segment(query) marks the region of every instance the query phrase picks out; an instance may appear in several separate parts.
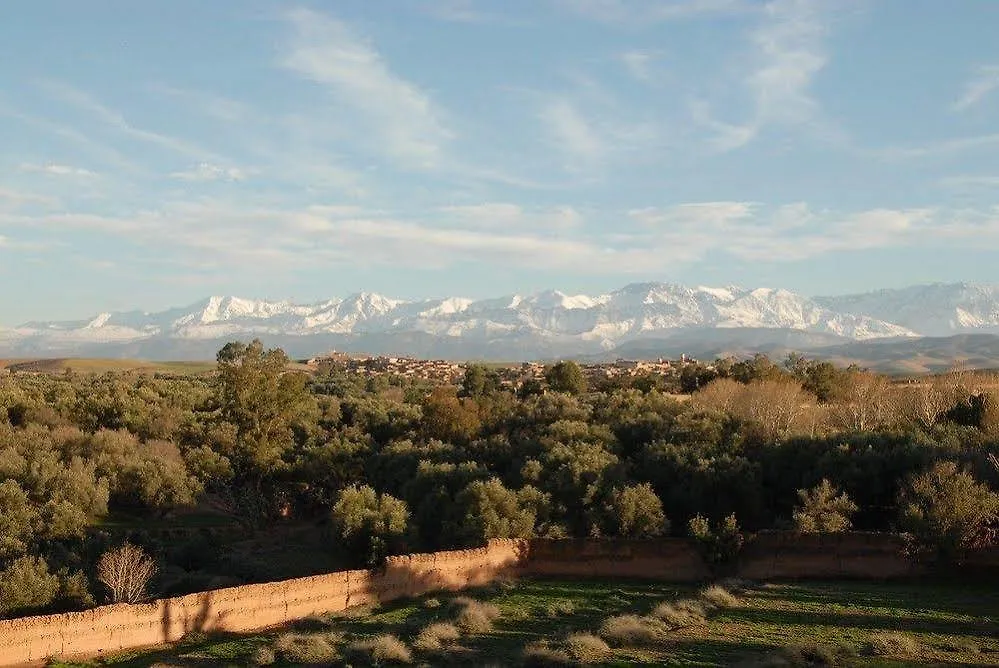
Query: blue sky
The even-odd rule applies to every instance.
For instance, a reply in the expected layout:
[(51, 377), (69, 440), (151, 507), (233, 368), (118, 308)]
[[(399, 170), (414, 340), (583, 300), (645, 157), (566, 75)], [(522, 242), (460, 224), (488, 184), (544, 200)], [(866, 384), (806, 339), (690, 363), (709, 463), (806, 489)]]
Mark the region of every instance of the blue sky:
[(594, 293), (637, 281), (784, 287), (808, 294), (830, 294), (937, 281), (997, 282), (999, 218), (999, 3), (992, 0), (399, 0), (263, 1), (11, 0), (0, 10), (0, 323), (10, 326), (29, 319), (85, 317), (101, 310), (177, 307), (214, 293), (311, 301), (366, 290), (397, 297), (488, 296), (548, 288)]

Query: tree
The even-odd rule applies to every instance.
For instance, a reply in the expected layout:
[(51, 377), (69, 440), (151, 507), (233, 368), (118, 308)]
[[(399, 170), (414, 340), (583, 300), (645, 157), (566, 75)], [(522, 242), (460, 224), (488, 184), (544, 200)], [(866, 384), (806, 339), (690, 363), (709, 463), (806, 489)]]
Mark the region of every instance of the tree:
[(945, 560), (955, 559), (960, 551), (992, 542), (999, 524), (999, 496), (985, 485), (976, 481), (970, 473), (960, 470), (954, 461), (936, 462), (931, 469), (912, 478), (903, 494), (901, 505), (903, 526), (912, 532), (921, 547), (935, 552), (937, 556)]
[(698, 543), (702, 555), (707, 563), (715, 568), (729, 565), (734, 562), (742, 548), (744, 538), (734, 512), (714, 526), (703, 516), (699, 514), (690, 519), (688, 526), (689, 535)]
[(478, 411), (478, 406), (473, 399), (459, 399), (451, 388), (439, 387), (431, 391), (424, 401), (422, 407), (422, 424), (424, 432), (428, 438), (451, 443), (465, 443), (474, 437), (482, 426)]
[(582, 394), (586, 388), (586, 381), (580, 366), (575, 361), (561, 361), (556, 364), (545, 369), (545, 379), (550, 390), (573, 395)]
[(803, 533), (835, 533), (849, 530), (852, 526), (850, 517), (858, 508), (846, 493), (842, 493), (825, 478), (811, 490), (798, 489), (800, 505), (795, 507), (793, 518), (796, 530)]
[(314, 405), (314, 400), (307, 391), (305, 374), (287, 371), (289, 359), (281, 349), (264, 350), (263, 344), (257, 339), (248, 345), (238, 342), (230, 342), (219, 351), (217, 358), (219, 372), (216, 396), (223, 420), (236, 427), (235, 452), (227, 453), (240, 475), (258, 480), (273, 471), (286, 451), (294, 444), (293, 422)]
[(660, 536), (669, 531), (670, 524), (665, 515), (661, 501), (648, 482), (615, 489), (611, 494), (606, 507), (606, 512), (614, 535), (630, 538), (651, 538)]
[(23, 613), (43, 610), (55, 600), (60, 588), (59, 578), (49, 572), (47, 563), (41, 557), (25, 556), (14, 560), (8, 568), (0, 572), (0, 617), (8, 616), (12, 613)]
[(461, 385), (460, 396), (478, 399), (478, 398), (489, 395), (497, 391), (500, 386), (500, 381), (499, 376), (495, 371), (491, 371), (481, 364), (469, 364), (466, 369)]
[(528, 538), (533, 535), (535, 524), (535, 512), (527, 505), (521, 503), (516, 492), (506, 488), (498, 478), (492, 478), (486, 481), (478, 480), (471, 483), (457, 496), (456, 503), (465, 510), (463, 526), (465, 530), (468, 543), (477, 546), (491, 538)]
[(369, 566), (381, 565), (387, 555), (400, 551), (408, 529), (409, 511), (405, 502), (387, 494), (378, 494), (372, 487), (365, 485), (344, 488), (340, 493), (330, 515), (336, 536), (340, 539), (342, 548), (349, 554), (362, 555)]
[(144, 601), (148, 595), (147, 586), (157, 570), (154, 560), (139, 547), (129, 543), (124, 543), (119, 547), (104, 553), (98, 562), (97, 569), (98, 580), (107, 587), (112, 603), (138, 603)]
[(890, 381), (886, 377), (866, 372), (854, 371), (846, 374), (845, 378), (841, 381), (837, 395), (838, 400), (832, 412), (833, 422), (839, 427), (846, 430), (859, 432), (883, 429), (897, 422), (897, 408), (892, 396)]

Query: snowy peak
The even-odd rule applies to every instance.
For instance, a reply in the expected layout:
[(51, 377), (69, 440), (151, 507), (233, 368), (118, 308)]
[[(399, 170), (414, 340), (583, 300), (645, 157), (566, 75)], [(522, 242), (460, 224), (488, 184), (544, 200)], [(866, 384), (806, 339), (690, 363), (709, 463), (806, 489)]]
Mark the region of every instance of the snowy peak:
[(885, 289), (866, 293), (832, 297), (822, 297), (814, 300), (832, 310), (889, 321), (918, 332), (926, 336), (946, 336), (968, 332), (999, 333), (999, 287), (969, 283), (942, 284), (938, 283), (897, 289)]
[(649, 282), (634, 283), (601, 295), (571, 294), (555, 290), (475, 300), (456, 296), (405, 302), (367, 291), (311, 304), (247, 299), (233, 296), (213, 296), (189, 306), (153, 313), (138, 311), (105, 313), (80, 321), (27, 323), (5, 335), (5, 340), (31, 340), (42, 350), (47, 342), (116, 343), (150, 340), (213, 340), (239, 336), (284, 336), (422, 334), (467, 342), (471, 347), (503, 341), (542, 341), (552, 346), (571, 345), (607, 350), (629, 340), (662, 337), (683, 329), (779, 329), (858, 340), (999, 331), (999, 288), (969, 284), (931, 285), (853, 295), (812, 299), (780, 288), (708, 287)]

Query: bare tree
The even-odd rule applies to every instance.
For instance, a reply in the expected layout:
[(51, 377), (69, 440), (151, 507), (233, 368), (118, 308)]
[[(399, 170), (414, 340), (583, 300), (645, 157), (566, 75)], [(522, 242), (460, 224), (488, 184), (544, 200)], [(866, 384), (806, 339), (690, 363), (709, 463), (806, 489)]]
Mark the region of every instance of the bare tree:
[(763, 380), (749, 384), (737, 404), (737, 414), (754, 421), (762, 427), (764, 433), (769, 439), (778, 440), (789, 435), (800, 417), (813, 399), (810, 394), (804, 391), (799, 383), (793, 381), (775, 380)]
[(886, 427), (897, 420), (895, 407), (889, 396), (890, 390), (890, 382), (886, 377), (864, 372), (851, 373), (845, 384), (842, 400), (833, 408), (833, 421), (837, 427), (851, 431), (866, 431)]
[(944, 412), (953, 407), (957, 399), (958, 393), (954, 379), (940, 376), (922, 379), (918, 382), (908, 386), (903, 390), (901, 398), (902, 414), (912, 423), (917, 424), (928, 430), (933, 426)]
[(146, 599), (148, 583), (156, 572), (156, 564), (141, 548), (129, 543), (125, 543), (119, 547), (103, 554), (98, 563), (98, 579), (108, 588), (113, 603), (137, 603)]

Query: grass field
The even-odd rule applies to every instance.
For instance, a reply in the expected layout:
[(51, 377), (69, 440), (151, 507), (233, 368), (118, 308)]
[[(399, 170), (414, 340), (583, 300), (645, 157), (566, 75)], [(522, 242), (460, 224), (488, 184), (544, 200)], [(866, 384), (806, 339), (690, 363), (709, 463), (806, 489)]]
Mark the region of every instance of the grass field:
[[(593, 654), (593, 661), (561, 663), (557, 650), (569, 633), (598, 632), (606, 619), (621, 614), (650, 615), (658, 603), (699, 597), (698, 589), (661, 583), (564, 580), (527, 580), (466, 593), (477, 600), (495, 605), (500, 615), (492, 629), (463, 633), (439, 649), (413, 649), (414, 642), (430, 623), (454, 621), (456, 613), (449, 594), (398, 602), (378, 609), (303, 621), (293, 629), (252, 636), (196, 637), (173, 649), (114, 657), (100, 664), (54, 664), (64, 666), (114, 665), (129, 668), (152, 666), (253, 666), (254, 657), (269, 659), (277, 646), (276, 665), (392, 665), (391, 660), (359, 661), (350, 655), (351, 644), (392, 633), (410, 647), (413, 665), (515, 666), (520, 665), (676, 665), (699, 666), (833, 665), (856, 666), (999, 666), (999, 594), (994, 587), (937, 583), (830, 583), (758, 584), (732, 589), (738, 600), (732, 607), (713, 607), (704, 618), (668, 628), (660, 622), (652, 638), (624, 642), (604, 632), (612, 647), (607, 655)], [(524, 647), (547, 639), (551, 646), (534, 654), (532, 663), (524, 664)], [(289, 662), (280, 647), (303, 647), (304, 659)], [(835, 647), (846, 658), (822, 660), (822, 656), (833, 657)], [(331, 650), (347, 659), (329, 659)], [(370, 647), (363, 641), (353, 651)], [(781, 649), (799, 645), (799, 649), (789, 652)]]

